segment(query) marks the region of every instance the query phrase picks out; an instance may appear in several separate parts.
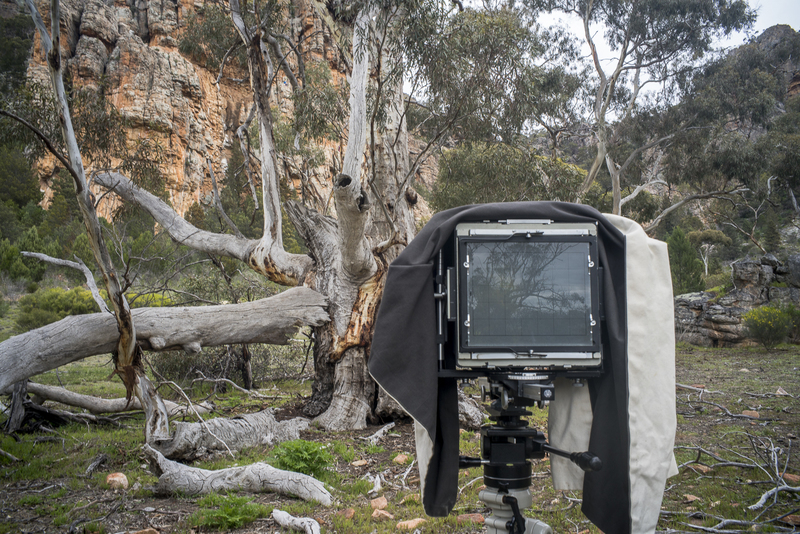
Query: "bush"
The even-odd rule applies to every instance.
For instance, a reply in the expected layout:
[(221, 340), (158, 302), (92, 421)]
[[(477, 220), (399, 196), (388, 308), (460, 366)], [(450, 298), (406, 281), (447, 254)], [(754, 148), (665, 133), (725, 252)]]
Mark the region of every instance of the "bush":
[(768, 350), (783, 342), (792, 330), (792, 317), (787, 313), (781, 309), (769, 306), (765, 306), (751, 310), (743, 316), (743, 321), (748, 336), (754, 339), (761, 344)]
[(788, 304), (788, 305), (781, 307), (781, 310), (789, 316), (791, 323), (791, 330), (789, 336), (792, 341), (796, 341), (800, 340), (800, 309), (792, 304)]
[(16, 321), (19, 328), (24, 332), (58, 321), (69, 315), (78, 315), (99, 312), (99, 308), (93, 299), (90, 291), (81, 287), (78, 287), (68, 291), (61, 288), (53, 288), (34, 292), (21, 298), (19, 302), (19, 314)]
[(319, 478), (325, 475), (327, 468), (333, 463), (333, 457), (323, 444), (298, 439), (281, 443), (272, 450), (271, 464), (277, 468), (306, 474)]
[(708, 291), (717, 288), (722, 292), (726, 292), (732, 288), (731, 274), (728, 272), (726, 273), (718, 273), (709, 275), (704, 278), (705, 288)]

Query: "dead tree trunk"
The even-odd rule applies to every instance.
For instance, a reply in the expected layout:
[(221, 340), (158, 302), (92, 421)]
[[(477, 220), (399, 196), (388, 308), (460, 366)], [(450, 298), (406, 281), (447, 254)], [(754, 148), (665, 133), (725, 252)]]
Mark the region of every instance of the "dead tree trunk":
[[(147, 351), (184, 350), (189, 353), (198, 353), (202, 347), (244, 343), (286, 344), (299, 327), (307, 325), (315, 326), (327, 322), (326, 300), (322, 295), (307, 288), (293, 288), (277, 295), (256, 301), (230, 305), (166, 308), (141, 308), (132, 310), (132, 317), (138, 325), (136, 332), (138, 343)], [(118, 333), (114, 318), (109, 314), (98, 313), (68, 317), (35, 330), (12, 337), (0, 344), (0, 393), (16, 382), (38, 374), (93, 355), (111, 353), (116, 345)]]
[(326, 506), (332, 505), (332, 497), (322, 483), (310, 476), (299, 473), (281, 470), (264, 463), (257, 463), (241, 467), (235, 467), (213, 471), (190, 467), (167, 459), (159, 452), (146, 444), (143, 450), (148, 458), (153, 472), (159, 477), (155, 490), (157, 494), (169, 494), (180, 493), (191, 495), (231, 491), (264, 492), (268, 491), (297, 496), (305, 500), (315, 501)]
[(232, 418), (218, 418), (200, 423), (175, 423), (175, 434), (168, 440), (155, 442), (151, 445), (159, 450), (165, 457), (186, 462), (214, 453), (233, 453), (246, 448), (262, 445), (271, 445), (282, 442), (299, 439), (301, 430), (308, 428), (308, 420), (301, 418), (278, 422), (269, 410)]
[(147, 416), (145, 427), (145, 437), (147, 441), (156, 438), (169, 436), (168, 417), (164, 404), (144, 372), (141, 349), (136, 342), (136, 331), (129, 306), (109, 254), (95, 208), (93, 195), (88, 187), (81, 154), (73, 127), (62, 75), (63, 64), (60, 49), (60, 19), (59, 0), (50, 0), (50, 31), (49, 33), (38, 10), (32, 0), (27, 0), (26, 3), (41, 39), (43, 51), (46, 57), (52, 86), (56, 99), (59, 122), (67, 157), (37, 130), (33, 129), (50, 151), (66, 168), (73, 178), (78, 203), (95, 260), (99, 268), (112, 305), (118, 331), (118, 339), (114, 352), (115, 371), (120, 377), (125, 385), (128, 400), (135, 394), (142, 405)]

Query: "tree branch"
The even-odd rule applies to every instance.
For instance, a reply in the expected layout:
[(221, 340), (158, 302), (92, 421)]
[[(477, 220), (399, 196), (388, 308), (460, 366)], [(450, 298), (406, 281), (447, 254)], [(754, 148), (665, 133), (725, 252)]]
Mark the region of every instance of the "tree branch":
[(46, 254), (26, 251), (21, 251), (22, 256), (33, 258), (50, 263), (75, 269), (81, 271), (84, 275), (88, 286), (95, 301), (98, 305), (101, 311), (105, 313), (111, 313), (105, 302), (100, 295), (92, 273), (81, 259), (76, 256), (77, 262), (73, 262), (69, 260), (54, 258)]

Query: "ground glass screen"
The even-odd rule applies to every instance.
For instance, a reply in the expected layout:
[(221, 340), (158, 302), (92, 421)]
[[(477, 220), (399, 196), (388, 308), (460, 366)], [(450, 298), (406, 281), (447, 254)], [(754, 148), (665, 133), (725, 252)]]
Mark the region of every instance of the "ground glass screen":
[(466, 311), (469, 317), (465, 340), (467, 349), (518, 348), (531, 349), (551, 347), (590, 347), (592, 343), (591, 321), (592, 295), (589, 267), (590, 246), (588, 242), (527, 241), (462, 241), (469, 265), (466, 269), (467, 292)]

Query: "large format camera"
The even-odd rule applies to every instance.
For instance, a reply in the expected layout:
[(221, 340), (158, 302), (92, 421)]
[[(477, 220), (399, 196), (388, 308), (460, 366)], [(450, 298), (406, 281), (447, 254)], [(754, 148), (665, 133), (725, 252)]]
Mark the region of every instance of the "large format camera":
[(522, 517), (521, 510), (530, 507), (531, 459), (544, 457), (545, 452), (567, 457), (587, 472), (601, 469), (602, 460), (588, 452), (571, 453), (549, 446), (543, 433), (528, 426), (523, 417), (531, 414), (526, 408), (555, 398), (554, 377), (563, 376), (574, 379), (579, 387), (582, 379), (599, 375), (603, 369), (601, 334), (602, 303), (596, 225), (591, 223), (554, 223), (548, 220), (504, 220), (458, 223), (448, 243), (439, 251), (434, 274), (440, 378), (479, 379), (484, 400), (491, 400), (489, 410), (492, 423), (481, 428), (481, 458), (460, 457), (459, 468), (483, 466), (486, 489), (479, 496), (494, 512), (486, 521), (489, 534), (506, 532), (546, 534), (553, 531), (543, 522)]
[[(370, 349), (369, 371), (385, 392), (413, 417), (423, 507), (430, 516), (448, 516), (458, 499), (458, 469), (470, 466), (482, 466), (486, 488), (479, 496), (493, 511), (486, 521), (489, 534), (551, 532), (547, 524), (523, 517), (521, 511), (530, 507), (531, 460), (550, 454), (553, 483), (559, 489), (582, 490), (582, 513), (602, 531), (624, 534), (652, 534), (657, 526), (666, 478), (678, 472), (673, 450), (676, 423), (673, 300), (666, 244), (649, 238), (639, 224), (619, 216), (604, 215), (589, 206), (558, 202), (514, 202), (456, 207), (434, 215), (389, 267)], [(461, 381), (479, 382), (492, 421), (481, 429), (481, 458), (459, 458), (458, 386)], [(528, 409), (549, 402), (548, 436), (527, 424)]]

